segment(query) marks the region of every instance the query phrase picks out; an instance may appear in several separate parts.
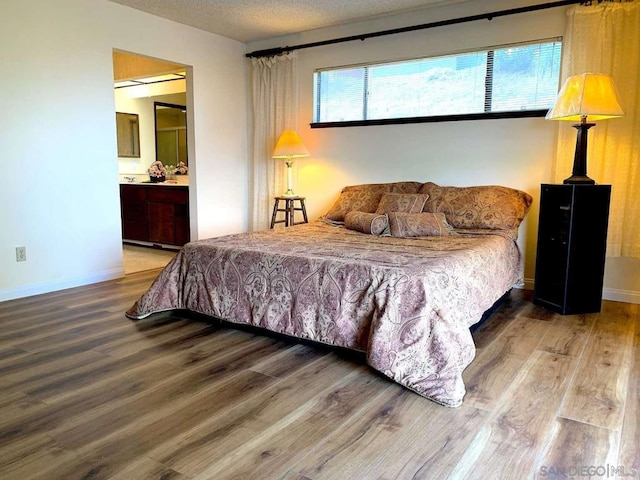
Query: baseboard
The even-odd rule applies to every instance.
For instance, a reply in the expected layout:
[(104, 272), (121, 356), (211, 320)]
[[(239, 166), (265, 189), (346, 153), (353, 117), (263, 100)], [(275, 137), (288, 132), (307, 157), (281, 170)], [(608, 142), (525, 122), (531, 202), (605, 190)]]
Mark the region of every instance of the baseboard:
[(154, 242), (149, 242), (133, 240), (123, 239), (123, 244), (138, 246), (142, 246), (156, 248), (160, 249), (169, 250), (179, 251), (182, 247), (182, 246), (166, 244)]
[(534, 279), (530, 278), (525, 278), (523, 284), (519, 284), (514, 288), (518, 288), (528, 290), (533, 290), (534, 288)]
[[(606, 288), (604, 288), (602, 298), (606, 300), (627, 303), (640, 304), (640, 292), (636, 291), (625, 290)], [(534, 290), (534, 279), (526, 278), (524, 280), (524, 285), (520, 284), (514, 288), (520, 288), (528, 290)]]
[(603, 288), (603, 299), (612, 301), (628, 303), (636, 304), (640, 304), (640, 292), (636, 291), (623, 290), (617, 289)]
[(54, 282), (44, 282), (0, 291), (0, 302), (10, 300), (27, 297), (87, 285), (124, 277), (124, 267), (114, 269), (78, 277), (70, 278)]

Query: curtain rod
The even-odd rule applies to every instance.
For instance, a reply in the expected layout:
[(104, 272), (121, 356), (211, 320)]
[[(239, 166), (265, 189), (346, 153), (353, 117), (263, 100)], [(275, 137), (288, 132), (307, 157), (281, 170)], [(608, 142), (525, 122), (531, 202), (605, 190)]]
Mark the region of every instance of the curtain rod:
[(510, 9), (475, 15), (411, 26), (398, 28), (376, 32), (362, 34), (297, 45), (260, 50), (248, 53), (245, 56), (249, 58), (257, 58), (277, 55), (291, 51), (321, 46), (358, 40), (364, 41), (365, 39), (420, 30), (463, 23), (486, 19), (491, 20), (494, 18), (528, 12), (558, 7), (585, 3), (585, 0), (565, 0)]

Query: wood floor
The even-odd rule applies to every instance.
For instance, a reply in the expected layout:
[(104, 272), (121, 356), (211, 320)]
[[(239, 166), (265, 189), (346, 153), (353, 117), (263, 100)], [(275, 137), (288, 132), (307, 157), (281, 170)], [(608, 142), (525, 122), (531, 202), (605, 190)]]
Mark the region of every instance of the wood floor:
[(122, 314), (150, 284), (157, 271), (129, 275), (124, 279), (0, 304), (0, 479), (110, 479), (127, 480), (150, 479), (284, 479), (288, 480), (417, 479), (640, 478), (640, 306), (606, 301), (600, 314), (561, 317), (531, 304), (529, 292), (517, 291), (474, 334), (478, 349), (476, 359), (464, 374), (468, 392), (462, 408), (450, 409), (437, 405), (379, 376), (356, 355), (234, 329), (187, 314), (166, 314), (133, 323)]

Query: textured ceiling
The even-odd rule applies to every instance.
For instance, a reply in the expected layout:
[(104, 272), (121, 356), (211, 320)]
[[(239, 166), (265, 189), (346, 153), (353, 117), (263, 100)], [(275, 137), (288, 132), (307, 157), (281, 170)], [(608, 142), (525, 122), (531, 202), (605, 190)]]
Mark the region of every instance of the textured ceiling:
[(249, 42), (324, 27), (343, 24), (361, 20), (443, 4), (459, 3), (468, 0), (110, 0), (110, 1), (184, 24), (244, 42)]

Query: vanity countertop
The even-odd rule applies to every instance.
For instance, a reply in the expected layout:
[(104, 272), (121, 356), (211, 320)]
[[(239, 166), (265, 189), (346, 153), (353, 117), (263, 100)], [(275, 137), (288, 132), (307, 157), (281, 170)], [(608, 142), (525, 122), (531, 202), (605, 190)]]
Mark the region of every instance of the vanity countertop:
[(168, 179), (163, 182), (151, 182), (148, 176), (137, 175), (126, 176), (128, 175), (120, 175), (119, 183), (122, 185), (131, 185), (154, 186), (180, 186), (189, 187), (189, 180), (188, 176), (184, 175), (176, 176), (175, 179)]
[(180, 187), (187, 187), (190, 185), (187, 183), (180, 183), (174, 180), (168, 180), (164, 182), (155, 182), (145, 181), (141, 182), (137, 181), (132, 182), (128, 181), (120, 181), (120, 185), (127, 185), (150, 186), (157, 186)]

